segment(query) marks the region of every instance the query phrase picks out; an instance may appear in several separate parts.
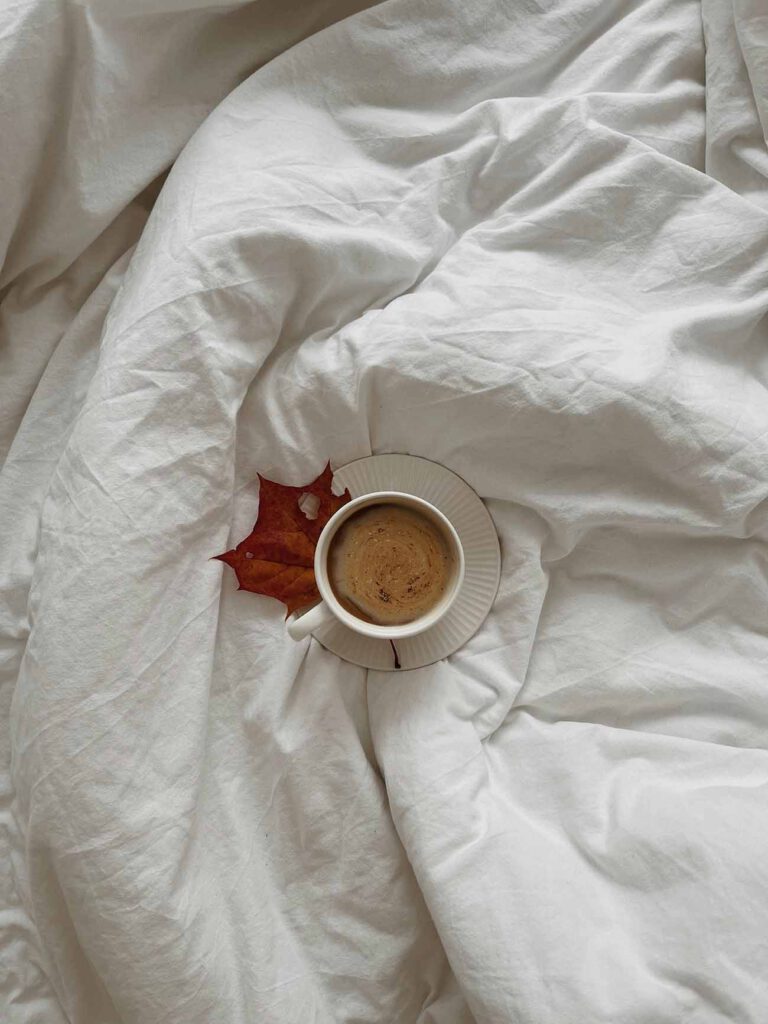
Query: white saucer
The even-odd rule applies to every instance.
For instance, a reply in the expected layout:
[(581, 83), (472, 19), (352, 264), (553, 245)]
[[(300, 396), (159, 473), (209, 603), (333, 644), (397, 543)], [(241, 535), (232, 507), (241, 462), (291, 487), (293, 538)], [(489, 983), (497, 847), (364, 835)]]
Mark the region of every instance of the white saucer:
[[(465, 576), (459, 596), (448, 614), (436, 625), (423, 633), (396, 643), (401, 669), (416, 669), (443, 659), (462, 647), (475, 633), (486, 618), (496, 596), (500, 574), (500, 547), (493, 521), (481, 499), (467, 483), (447, 468), (423, 458), (398, 454), (385, 454), (362, 458), (334, 471), (334, 490), (339, 491), (348, 488), (353, 498), (379, 490), (401, 491), (419, 496), (431, 502), (448, 517), (459, 534), (465, 554)], [(320, 629), (314, 634), (322, 645), (345, 660), (367, 668), (385, 671), (395, 671), (393, 650), (389, 642), (362, 636), (339, 622)]]

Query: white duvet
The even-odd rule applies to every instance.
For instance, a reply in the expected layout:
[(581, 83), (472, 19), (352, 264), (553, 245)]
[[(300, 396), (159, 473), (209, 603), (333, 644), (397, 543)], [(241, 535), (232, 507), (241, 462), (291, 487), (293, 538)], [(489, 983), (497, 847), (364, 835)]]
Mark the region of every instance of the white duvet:
[[(2, 292), (2, 430), (9, 453), (0, 477), (3, 724), (9, 766), (3, 786), (2, 1021), (23, 1024), (764, 1024), (768, 1019), (768, 331), (768, 13), (762, 0), (551, 0), (391, 0), (378, 4), (195, 5), (189, 0), (52, 4), (40, 0), (3, 10)], [(248, 532), (257, 513), (257, 472), (295, 485), (371, 451), (423, 454), (456, 470), (487, 500), (503, 544), (502, 586), (490, 618), (467, 646), (442, 664), (407, 674), (365, 673), (311, 642), (291, 642), (278, 603), (242, 592), (213, 556)], [(157, 176), (176, 160), (158, 198)]]

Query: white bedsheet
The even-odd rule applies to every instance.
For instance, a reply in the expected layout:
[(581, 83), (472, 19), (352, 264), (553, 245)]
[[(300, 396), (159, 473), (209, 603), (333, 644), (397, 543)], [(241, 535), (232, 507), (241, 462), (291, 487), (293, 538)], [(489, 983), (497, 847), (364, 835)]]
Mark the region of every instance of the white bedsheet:
[[(519, 3), (388, 0), (312, 36), (258, 70), (223, 100), (179, 156), (143, 230), (155, 191), (134, 200), (169, 163), (212, 105), (270, 53), (317, 27), (311, 15), (257, 53), (261, 5), (140, 4), (129, 16), (115, 2), (98, 7), (31, 5), (41, 25), (2, 38), (45, 47), (44, 16), (61, 17), (61, 64), (43, 96), (40, 67), (20, 58), (11, 81), (52, 124), (44, 139), (19, 104), (7, 111), (20, 148), (1, 152), (6, 259), (4, 421), (11, 448), (0, 479), (4, 710), (13, 762), (1, 809), (11, 852), (1, 919), (4, 1017), (15, 1024), (247, 1024), (763, 1024), (768, 1018), (767, 486), (768, 22), (762, 0)], [(367, 673), (286, 634), (280, 605), (236, 590), (233, 578), (209, 558), (249, 530), (257, 508), (256, 472), (300, 484), (332, 461), (405, 450), (448, 464), (486, 497), (503, 541), (503, 584), (489, 620), (467, 647), (437, 667), (399, 675)], [(80, 120), (57, 117), (64, 92)], [(136, 91), (116, 88), (127, 66)]]

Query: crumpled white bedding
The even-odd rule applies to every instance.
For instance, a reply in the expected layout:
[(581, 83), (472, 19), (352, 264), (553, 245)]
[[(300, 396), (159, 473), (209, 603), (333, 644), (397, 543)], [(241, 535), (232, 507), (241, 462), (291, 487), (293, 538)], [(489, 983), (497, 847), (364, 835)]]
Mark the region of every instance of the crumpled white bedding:
[[(18, 20), (0, 41), (13, 146), (3, 146), (3, 427), (10, 449), (0, 477), (3, 715), (10, 766), (1, 809), (9, 853), (2, 878), (2, 1019), (25, 1024), (246, 1024), (763, 1024), (768, 1017), (767, 513), (768, 21), (762, 0), (568, 0), (541, 4), (389, 0), (332, 25), (259, 67), (266, 58), (354, 5), (197, 6), (188, 2), (56, 6), (39, 1), (3, 15)], [(280, 605), (242, 592), (211, 556), (241, 537), (256, 516), (256, 472), (300, 484), (323, 466), (386, 450), (425, 455), (455, 469), (487, 499), (502, 540), (504, 563), (499, 600), (478, 636), (443, 664), (403, 675), (367, 673), (286, 634)], [(161, 190), (150, 187), (202, 120)]]

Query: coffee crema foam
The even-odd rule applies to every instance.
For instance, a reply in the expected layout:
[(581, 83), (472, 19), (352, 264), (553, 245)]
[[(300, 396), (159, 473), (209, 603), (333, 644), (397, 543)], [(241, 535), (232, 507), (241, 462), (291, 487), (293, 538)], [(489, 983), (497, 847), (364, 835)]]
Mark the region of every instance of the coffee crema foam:
[(332, 588), (341, 605), (358, 617), (378, 625), (401, 625), (414, 621), (429, 612), (443, 596), (454, 574), (454, 559), (442, 531), (426, 516), (410, 508), (392, 503), (383, 503), (367, 507), (352, 515), (341, 527), (331, 542), (328, 566)]

